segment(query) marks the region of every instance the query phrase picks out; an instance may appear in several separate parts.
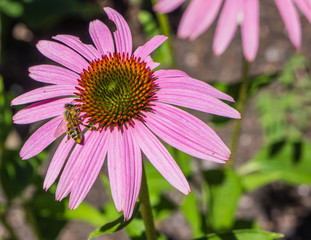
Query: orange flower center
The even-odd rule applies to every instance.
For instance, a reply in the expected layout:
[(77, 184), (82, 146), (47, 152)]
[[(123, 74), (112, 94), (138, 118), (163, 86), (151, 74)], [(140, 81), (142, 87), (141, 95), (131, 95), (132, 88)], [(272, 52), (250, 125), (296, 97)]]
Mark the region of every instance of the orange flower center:
[(155, 92), (158, 88), (154, 82), (155, 78), (152, 71), (147, 67), (145, 62), (133, 56), (123, 55), (122, 56), (118, 53), (114, 53), (91, 62), (87, 70), (83, 70), (78, 81), (79, 86), (75, 88), (79, 91), (75, 94), (80, 97), (76, 101), (81, 111), (81, 118), (87, 119), (88, 124), (97, 126), (98, 130), (117, 127), (122, 130), (123, 126), (127, 127), (127, 124), (132, 125), (134, 119), (142, 120), (144, 116), (143, 111), (151, 111), (151, 101), (155, 99)]

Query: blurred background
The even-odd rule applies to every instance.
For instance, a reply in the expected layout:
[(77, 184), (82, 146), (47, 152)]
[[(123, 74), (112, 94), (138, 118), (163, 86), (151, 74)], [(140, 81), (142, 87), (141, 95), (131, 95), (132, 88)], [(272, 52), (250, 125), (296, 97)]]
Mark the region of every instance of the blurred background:
[[(311, 81), (310, 77), (311, 37), (311, 25), (304, 17), (300, 17), (302, 24), (302, 49), (298, 54), (288, 39), (286, 30), (273, 1), (260, 1), (260, 45), (257, 57), (251, 66), (250, 75), (249, 97), (244, 115), (236, 159), (231, 171), (221, 166), (193, 158), (167, 146), (190, 182), (192, 193), (188, 196), (184, 196), (172, 188), (157, 171), (146, 162), (147, 179), (156, 221), (156, 227), (163, 239), (185, 239), (197, 238), (211, 232), (224, 232), (234, 229), (250, 228), (282, 233), (287, 240), (311, 239), (311, 143)], [(41, 123), (29, 125), (12, 125), (12, 115), (25, 106), (10, 107), (10, 101), (18, 95), (43, 85), (28, 77), (28, 67), (51, 62), (36, 50), (36, 44), (40, 39), (49, 40), (57, 34), (68, 34), (79, 36), (83, 42), (91, 43), (87, 27), (91, 20), (98, 19), (104, 22), (108, 20), (101, 7), (110, 6), (122, 14), (127, 21), (132, 32), (134, 49), (143, 44), (153, 36), (165, 32), (159, 23), (159, 15), (152, 10), (152, 2), (148, 0), (65, 0), (0, 0), (0, 215), (0, 239), (56, 239), (60, 240), (85, 239), (98, 227), (120, 217), (111, 201), (105, 167), (83, 204), (75, 211), (67, 211), (68, 199), (58, 202), (54, 201), (55, 183), (47, 193), (42, 188), (43, 180), (50, 160), (57, 146), (57, 142), (32, 159), (22, 161), (18, 155), (22, 145)], [(212, 45), (216, 22), (201, 36), (192, 42), (177, 38), (176, 32), (185, 4), (165, 17), (166, 24), (170, 29), (172, 50), (167, 42), (155, 52), (154, 60), (161, 63), (160, 68), (175, 68), (184, 71), (192, 77), (209, 83), (237, 99), (240, 85), (243, 54), (239, 29), (225, 53), (219, 57), (213, 56)], [(229, 147), (233, 120), (192, 111), (192, 113), (213, 127)], [(139, 215), (124, 230), (99, 236), (93, 239), (144, 239), (142, 221)]]

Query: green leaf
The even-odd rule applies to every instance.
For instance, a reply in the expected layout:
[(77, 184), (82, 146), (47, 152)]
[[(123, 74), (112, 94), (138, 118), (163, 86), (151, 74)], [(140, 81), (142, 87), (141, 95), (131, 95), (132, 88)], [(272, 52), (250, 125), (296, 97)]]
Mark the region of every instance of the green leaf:
[(283, 234), (269, 232), (258, 230), (250, 230), (244, 229), (246, 230), (236, 230), (228, 233), (220, 234), (210, 234), (204, 237), (197, 239), (198, 240), (271, 240), (278, 239), (283, 237)]
[(23, 11), (23, 6), (20, 2), (16, 2), (11, 0), (1, 0), (0, 3), (0, 11), (4, 12), (7, 15), (11, 17), (20, 17), (22, 15)]
[[(311, 143), (304, 141), (306, 142), (280, 142), (276, 144), (272, 144), (267, 146), (260, 150), (257, 154), (252, 160), (241, 167), (238, 171), (243, 178), (244, 178), (243, 183), (244, 182), (251, 177), (258, 175), (269, 174), (273, 178), (281, 180), (286, 183), (291, 184), (307, 184), (311, 185)], [(246, 186), (246, 188), (252, 188), (255, 186)]]
[(88, 239), (90, 239), (97, 236), (118, 231), (124, 228), (134, 219), (138, 212), (139, 206), (139, 204), (137, 203), (134, 209), (132, 216), (129, 220), (125, 221), (124, 222), (124, 217), (123, 215), (117, 219), (111, 222), (101, 226), (96, 229), (90, 234)]
[[(93, 226), (98, 226), (103, 224), (104, 223), (109, 221), (109, 219), (102, 213), (97, 209), (83, 201), (76, 210), (68, 210), (68, 206), (65, 206), (67, 210), (65, 211), (64, 218), (68, 220), (77, 220), (86, 222)], [(68, 205), (68, 201), (67, 204)]]
[(187, 221), (190, 225), (192, 229), (194, 237), (198, 237), (202, 235), (204, 233), (202, 230), (202, 221), (203, 217), (201, 212), (200, 212), (198, 200), (197, 199), (195, 193), (191, 192), (188, 196), (186, 196), (184, 201), (181, 207), (182, 212), (185, 217)]
[(214, 230), (219, 231), (229, 230), (233, 226), (234, 220), (234, 215), (237, 207), (238, 201), (242, 192), (242, 186), (239, 178), (235, 172), (229, 169), (221, 169), (219, 170), (211, 170), (204, 173), (205, 178), (209, 186), (210, 193), (209, 206), (210, 210), (208, 214), (208, 219)]
[(19, 156), (19, 151), (9, 150), (4, 147), (2, 154), (0, 164), (0, 179), (1, 185), (6, 196), (10, 200), (18, 196), (20, 196), (27, 186), (31, 183), (34, 178), (36, 174), (36, 168), (33, 167), (29, 161), (22, 161)]
[(245, 191), (252, 191), (256, 189), (271, 183), (280, 179), (281, 174), (278, 172), (259, 172), (253, 174), (241, 176), (241, 180), (243, 187)]

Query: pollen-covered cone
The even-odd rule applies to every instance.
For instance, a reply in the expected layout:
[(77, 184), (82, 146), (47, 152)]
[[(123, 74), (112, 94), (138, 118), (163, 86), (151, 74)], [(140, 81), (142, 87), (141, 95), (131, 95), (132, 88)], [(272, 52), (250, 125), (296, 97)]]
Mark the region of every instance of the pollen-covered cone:
[[(168, 38), (164, 36), (156, 36), (132, 53), (132, 37), (129, 27), (121, 15), (110, 8), (105, 8), (108, 18), (116, 25), (116, 30), (112, 34), (107, 26), (98, 20), (92, 21), (89, 27), (89, 32), (94, 45), (83, 44), (77, 37), (68, 35), (58, 35), (52, 38), (56, 41), (41, 41), (36, 45), (41, 53), (62, 66), (48, 65), (38, 65), (30, 68), (30, 77), (37, 81), (47, 83), (48, 85), (28, 92), (14, 99), (12, 105), (33, 103), (20, 111), (12, 118), (16, 124), (27, 124), (46, 119), (50, 119), (31, 135), (22, 148), (20, 153), (21, 159), (28, 159), (38, 154), (57, 138), (66, 132), (51, 161), (44, 183), (44, 189), (48, 189), (61, 173), (56, 192), (56, 199), (60, 200), (70, 194), (69, 209), (75, 209), (81, 203), (91, 188), (101, 169), (107, 154), (107, 162), (112, 198), (118, 211), (123, 211), (125, 219), (130, 218), (140, 190), (142, 170), (142, 152), (169, 183), (184, 194), (188, 194), (190, 189), (186, 179), (177, 164), (157, 137), (178, 149), (200, 159), (223, 163), (230, 158), (230, 151), (214, 131), (199, 119), (175, 106), (179, 106), (233, 118), (240, 118), (240, 113), (218, 99), (233, 101), (231, 97), (203, 82), (192, 78), (182, 71), (176, 70), (152, 70), (159, 65), (151, 60), (150, 54)], [(83, 130), (84, 125), (89, 125), (80, 144), (73, 139), (76, 130)], [(77, 108), (71, 113), (67, 111), (65, 125), (63, 114), (67, 103), (74, 104)]]

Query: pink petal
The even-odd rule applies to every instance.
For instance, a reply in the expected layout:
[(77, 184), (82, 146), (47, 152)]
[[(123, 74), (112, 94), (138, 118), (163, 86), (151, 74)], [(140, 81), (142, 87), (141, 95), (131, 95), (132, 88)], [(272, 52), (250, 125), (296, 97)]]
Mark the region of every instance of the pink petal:
[(93, 185), (101, 169), (105, 159), (108, 147), (108, 136), (107, 132), (103, 133), (97, 131), (93, 134), (91, 142), (95, 145), (91, 145), (87, 143), (85, 144), (84, 148), (89, 148), (90, 150), (87, 155), (82, 164), (72, 187), (71, 193), (69, 201), (69, 209), (73, 209), (77, 208), (86, 196)]
[(168, 39), (166, 36), (160, 35), (156, 35), (142, 46), (138, 47), (133, 54), (135, 57), (140, 58), (143, 60), (149, 55), (165, 41)]
[(159, 12), (162, 13), (167, 13), (172, 11), (182, 4), (185, 0), (158, 0), (156, 5), (153, 8), (154, 10)]
[(188, 75), (184, 72), (180, 70), (173, 70), (169, 69), (171, 70), (159, 70), (154, 72), (154, 76), (157, 78), (172, 78), (185, 77), (189, 77), (190, 79), (189, 75)]
[(38, 154), (43, 150), (51, 143), (55, 140), (54, 133), (56, 129), (56, 128), (62, 119), (63, 118), (62, 116), (58, 116), (50, 121), (43, 125), (33, 133), (25, 143), (22, 148), (20, 152), (20, 156), (23, 160), (28, 159)]
[(89, 66), (88, 62), (82, 57), (77, 53), (69, 48), (61, 44), (55, 42), (42, 40), (44, 41), (38, 41), (37, 47), (40, 52), (47, 57), (56, 62), (78, 73), (80, 73)]
[(214, 131), (203, 122), (190, 114), (172, 106), (160, 103), (154, 103), (153, 109), (154, 113), (148, 112), (146, 114), (145, 123), (150, 130), (170, 145), (188, 154), (203, 159), (223, 163), (230, 158), (230, 151), (221, 140)]
[(244, 17), (242, 22), (241, 29), (243, 47), (243, 51), (246, 59), (251, 62), (255, 59), (257, 53), (259, 42), (259, 4), (258, 0), (245, 0), (244, 2), (244, 6), (243, 11)]
[(153, 165), (170, 184), (177, 189), (186, 195), (190, 192), (190, 188), (187, 181), (179, 167), (176, 163), (172, 157), (163, 145), (146, 127), (143, 123), (139, 121), (135, 121), (134, 128), (130, 127), (129, 126), (129, 130), (133, 137), (140, 147), (146, 156)]
[(109, 29), (105, 24), (98, 20), (93, 20), (95, 21), (90, 22), (89, 28), (89, 32), (94, 43), (96, 47), (101, 54), (102, 55), (106, 55), (109, 53), (114, 53), (115, 47), (114, 49), (114, 44), (113, 39), (111, 33)]
[(128, 25), (124, 18), (117, 12), (111, 8), (105, 6), (104, 10), (107, 14), (110, 20), (112, 20), (115, 24), (117, 29), (114, 33), (113, 32), (116, 45), (116, 49), (118, 53), (123, 53), (128, 54), (130, 57), (132, 53), (132, 37), (129, 26)]
[(178, 28), (178, 36), (182, 38), (189, 38), (192, 40), (196, 38), (200, 35), (206, 30), (208, 29), (215, 19), (222, 4), (222, 0), (214, 0), (210, 1), (202, 0), (194, 0), (196, 1), (191, 1), (184, 14), (183, 15)]
[(311, 1), (309, 0), (294, 0), (294, 1), (300, 10), (308, 20), (311, 24)]
[(11, 105), (19, 105), (38, 101), (56, 97), (74, 95), (73, 92), (75, 91), (75, 87), (72, 85), (50, 85), (52, 86), (47, 86), (35, 89), (31, 91), (25, 93), (19, 96), (12, 100)]
[(94, 61), (92, 60), (100, 58), (100, 53), (93, 47), (95, 46), (83, 44), (78, 37), (73, 36), (69, 35), (58, 35), (52, 38), (65, 44), (77, 52), (89, 61)]
[(80, 79), (79, 75), (72, 71), (62, 67), (51, 65), (36, 65), (38, 66), (33, 66), (29, 68), (29, 76), (35, 80), (41, 82), (53, 84), (59, 84), (64, 85), (77, 84), (77, 79)]
[[(190, 76), (182, 77), (171, 77), (168, 76), (163, 78), (159, 77), (156, 81), (160, 88), (167, 89), (186, 89), (200, 92), (207, 95), (217, 98), (229, 101), (234, 102), (233, 98), (230, 96), (220, 91), (206, 83), (189, 77)], [(162, 71), (166, 71), (170, 72), (175, 70), (159, 70)], [(158, 76), (162, 74), (157, 74)], [(173, 71), (172, 74), (173, 76)]]
[(144, 61), (145, 61), (147, 65), (145, 66), (148, 67), (152, 70), (160, 65), (160, 63), (154, 62), (150, 56), (149, 56), (147, 57), (146, 57)]
[(15, 124), (27, 124), (42, 120), (60, 115), (62, 115), (64, 111), (64, 106), (66, 103), (70, 103), (73, 99), (74, 98), (60, 98), (56, 99), (50, 99), (38, 102), (26, 107), (18, 112), (13, 116), (13, 120)]
[(126, 172), (125, 168), (128, 160), (125, 158), (129, 157), (127, 154), (128, 150), (128, 146), (126, 146), (126, 142), (120, 131), (118, 129), (114, 129), (111, 133), (108, 154), (108, 167), (109, 179), (112, 197), (115, 205), (118, 212), (124, 211), (124, 208), (126, 200), (126, 193), (127, 189), (126, 185), (127, 183)]
[(233, 37), (237, 27), (238, 23), (238, 15), (239, 13), (242, 9), (242, 0), (226, 0), (218, 22), (214, 39), (213, 46), (213, 50), (215, 55), (218, 56), (222, 54), (226, 49)]
[(126, 171), (127, 193), (126, 200), (124, 208), (124, 219), (127, 220), (131, 217), (135, 206), (136, 201), (140, 192), (141, 179), (142, 173), (142, 158), (140, 149), (138, 145), (131, 134), (128, 130), (124, 130), (123, 135), (125, 142), (127, 142), (128, 150), (127, 154), (125, 170)]
[(167, 103), (180, 106), (197, 110), (213, 114), (233, 118), (239, 118), (241, 117), (238, 111), (228, 105), (217, 99), (206, 94), (196, 91), (184, 89), (166, 89), (162, 88), (156, 92), (157, 100), (161, 102)]
[[(59, 201), (66, 197), (72, 190), (72, 186), (74, 182), (78, 177), (81, 170), (81, 167), (88, 157), (89, 153), (96, 144), (93, 134), (95, 134), (95, 131), (86, 131), (83, 137), (83, 144), (76, 144), (73, 149), (66, 163), (66, 165), (62, 173), (58, 183), (55, 195), (57, 200)], [(69, 141), (73, 141), (71, 138)]]
[(124, 212), (124, 219), (126, 220), (130, 218), (134, 209), (135, 204), (139, 193), (140, 187), (141, 178), (142, 170), (142, 161), (140, 149), (137, 144), (137, 143), (133, 141), (131, 134), (127, 133), (129, 132), (125, 128), (122, 134), (117, 128), (112, 133), (112, 135), (108, 153), (108, 166), (109, 178), (111, 189), (112, 197), (118, 211), (123, 210)]
[(299, 50), (301, 45), (301, 27), (299, 17), (292, 1), (293, 0), (275, 0), (276, 6), (278, 7), (279, 11), (284, 23), (289, 35), (289, 37), (294, 46)]
[(54, 154), (49, 166), (48, 170), (46, 174), (44, 182), (43, 187), (46, 191), (52, 185), (58, 176), (71, 150), (75, 142), (72, 138), (67, 143), (67, 134), (63, 139), (61, 143), (59, 145), (55, 153)]

